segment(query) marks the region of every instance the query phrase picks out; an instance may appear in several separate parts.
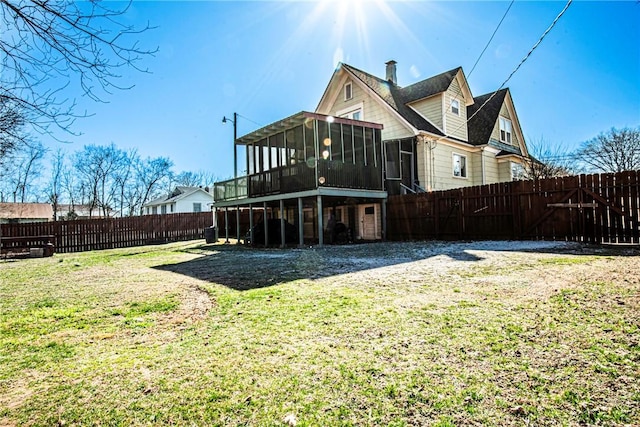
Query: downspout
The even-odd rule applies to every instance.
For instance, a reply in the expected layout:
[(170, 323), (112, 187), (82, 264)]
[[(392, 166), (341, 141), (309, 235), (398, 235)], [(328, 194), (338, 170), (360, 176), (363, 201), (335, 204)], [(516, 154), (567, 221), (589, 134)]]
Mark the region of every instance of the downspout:
[(421, 139), (422, 139), (423, 145), (423, 155), (424, 171), (425, 187), (428, 191), (431, 188), (430, 183), (429, 171), (428, 162), (428, 158), (427, 154), (428, 144), (427, 138), (423, 136)]
[(481, 153), (481, 158), (482, 178), (482, 185), (484, 185), (486, 184), (486, 180), (485, 161), (485, 157), (484, 155), (485, 147), (482, 147), (481, 150), (480, 155)]

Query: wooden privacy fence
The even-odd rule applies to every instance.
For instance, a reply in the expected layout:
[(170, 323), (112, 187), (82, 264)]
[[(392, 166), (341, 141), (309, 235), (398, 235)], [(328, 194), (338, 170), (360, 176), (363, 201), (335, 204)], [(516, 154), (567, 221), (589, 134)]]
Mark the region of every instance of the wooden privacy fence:
[(211, 212), (157, 215), (149, 215), (133, 217), (48, 222), (15, 224), (1, 224), (3, 241), (15, 237), (42, 236), (49, 235), (54, 236), (55, 252), (75, 252), (138, 246), (150, 244), (197, 239), (203, 238), (205, 228), (210, 227), (213, 221), (213, 217)]
[(389, 197), (387, 207), (387, 236), (389, 240), (454, 239), (501, 239), (561, 240), (594, 243), (640, 243), (640, 171), (628, 171), (614, 174), (583, 175), (532, 181), (518, 181), (427, 193)]

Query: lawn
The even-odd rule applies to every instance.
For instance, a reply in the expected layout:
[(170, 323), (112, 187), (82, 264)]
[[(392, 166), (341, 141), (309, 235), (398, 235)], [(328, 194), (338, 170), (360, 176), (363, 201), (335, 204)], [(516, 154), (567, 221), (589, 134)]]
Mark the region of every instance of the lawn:
[(386, 243), (298, 249), (251, 249), (240, 246), (193, 242), (73, 254), (57, 254), (52, 258), (0, 261), (0, 425), (160, 425), (339, 426), (578, 425), (640, 425), (640, 252), (636, 249), (606, 249), (545, 242)]

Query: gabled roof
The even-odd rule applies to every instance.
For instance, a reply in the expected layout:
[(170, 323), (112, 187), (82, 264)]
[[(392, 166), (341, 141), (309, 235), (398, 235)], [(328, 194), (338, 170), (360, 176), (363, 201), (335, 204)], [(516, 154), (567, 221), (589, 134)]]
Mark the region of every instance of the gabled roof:
[(498, 91), (482, 95), (474, 98), (474, 104), (467, 107), (467, 117), (470, 118), (468, 122), (468, 142), (473, 145), (483, 145), (488, 143), (506, 96), (509, 89), (505, 88)]
[(403, 88), (402, 90), (405, 104), (432, 96), (439, 93), (444, 92), (448, 89), (460, 70), (463, 68), (459, 67), (453, 69)]
[(410, 100), (415, 100), (428, 97), (436, 93), (430, 93), (429, 91), (441, 86), (447, 77), (440, 77), (445, 73), (430, 79), (417, 83), (406, 88), (402, 88), (396, 84), (379, 78), (349, 65), (343, 63), (341, 66), (350, 73), (361, 81), (375, 93), (392, 108), (398, 112), (405, 120), (415, 128), (419, 130), (423, 130), (437, 135), (444, 136), (444, 133), (422, 116), (406, 105)]
[(7, 219), (44, 219), (53, 220), (53, 210), (50, 204), (44, 203), (0, 203), (0, 218)]
[(212, 195), (200, 187), (178, 186), (173, 191), (167, 195), (169, 196), (163, 196), (161, 197), (146, 203), (142, 206), (147, 206), (162, 205), (175, 202), (187, 197), (194, 193), (199, 191), (204, 193), (211, 197)]

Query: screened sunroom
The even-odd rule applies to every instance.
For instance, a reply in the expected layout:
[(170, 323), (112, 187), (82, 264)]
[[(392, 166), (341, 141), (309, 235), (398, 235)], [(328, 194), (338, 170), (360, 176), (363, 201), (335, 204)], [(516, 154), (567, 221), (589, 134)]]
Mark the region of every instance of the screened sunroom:
[[(214, 189), (214, 208), (237, 211), (242, 207), (259, 207), (267, 218), (281, 218), (297, 226), (299, 244), (314, 240), (322, 244), (325, 224), (332, 215), (339, 215), (343, 223), (355, 229), (359, 220), (354, 212), (343, 207), (349, 205), (354, 209), (358, 204), (376, 205), (378, 231), (372, 238), (382, 237), (382, 215), (387, 194), (384, 190), (384, 163), (380, 124), (335, 117), (307, 112), (302, 112), (269, 125), (237, 139), (235, 150), (242, 145), (247, 175), (216, 183)], [(239, 239), (244, 231), (237, 220), (235, 233)], [(314, 226), (308, 226), (311, 217)], [(254, 228), (250, 223), (249, 230)]]

